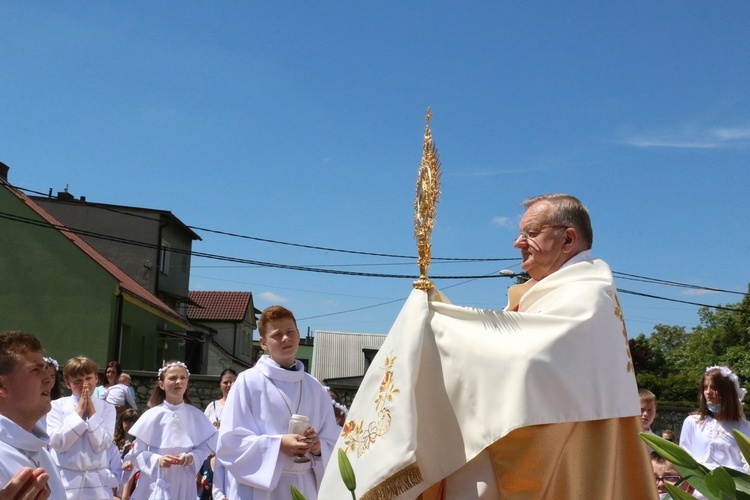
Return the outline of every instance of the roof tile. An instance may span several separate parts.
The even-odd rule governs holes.
[[[187,316],[190,320],[201,321],[229,321],[240,322],[244,320],[250,306],[251,292],[225,291],[191,291],[189,294],[189,299],[200,307],[190,305],[187,309]]]

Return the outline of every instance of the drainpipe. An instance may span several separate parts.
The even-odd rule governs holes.
[[[122,295],[122,291],[120,291],[117,296],[117,302],[116,307],[117,311],[116,315],[115,336],[115,342],[114,344],[115,350],[113,359],[117,360],[119,362],[121,361],[122,343],[122,327],[123,313],[124,303]]]
[[[237,325],[235,322],[234,327],[233,338],[232,355],[236,357],[237,357]]]
[[[162,268],[163,263],[161,258],[162,256],[162,233],[163,225],[159,221],[158,237],[157,246],[156,269],[154,285],[154,289],[153,293],[159,298],[159,285],[160,275]]]

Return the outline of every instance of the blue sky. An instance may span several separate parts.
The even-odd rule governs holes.
[[[12,184],[41,192],[65,189],[90,201],[170,210],[187,225],[300,244],[373,253],[415,255],[412,208],[427,106],[433,108],[432,130],[443,164],[442,193],[432,247],[434,257],[518,259],[513,243],[524,198],[549,191],[576,194],[590,208],[595,232],[594,252],[619,272],[745,293],[750,278],[747,188],[750,177],[749,2],[388,2],[127,2],[51,3],[10,0],[0,3],[0,160],[9,165]],[[279,302],[297,313],[301,329],[386,333],[411,288],[411,280],[335,275],[250,266],[194,257],[190,284],[193,290],[250,290],[260,308]],[[197,230],[204,240],[194,245],[196,251],[258,261],[367,273],[418,274],[409,260],[315,250],[229,237]],[[648,333],[656,323],[693,327],[698,320],[694,306],[622,294],[629,334]],[[509,279],[436,280],[455,304],[502,308]],[[621,289],[708,304],[734,303],[742,296],[619,279]],[[433,263],[432,275],[477,276],[518,269],[519,259],[499,262]]]

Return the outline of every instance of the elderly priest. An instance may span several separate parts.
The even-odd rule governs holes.
[[[528,199],[514,246],[522,252],[522,267],[533,279],[509,290],[509,304],[504,311],[457,307],[436,291],[413,290],[363,381],[337,444],[348,456],[357,479],[357,499],[579,499],[583,498],[640,499],[658,498],[645,447],[640,441],[639,400],[623,317],[609,266],[591,256],[592,232],[588,211],[574,196],[554,194]],[[335,461],[331,459],[321,486],[320,498],[348,498]]]

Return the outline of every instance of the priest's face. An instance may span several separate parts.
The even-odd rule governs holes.
[[[549,222],[551,212],[553,208],[551,203],[544,201],[540,201],[528,207],[520,222],[520,233],[513,245],[522,252],[522,262],[521,267],[534,279],[539,281],[560,269],[570,257],[563,250],[565,246],[567,228],[554,225]]]
[[[265,335],[261,336],[260,341],[261,346],[275,362],[282,366],[287,367],[295,363],[295,357],[298,349],[299,341],[299,333],[296,324],[292,318],[281,318],[268,322]]]

